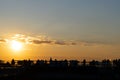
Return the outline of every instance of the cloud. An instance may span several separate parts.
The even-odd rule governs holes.
[[[51,41],[46,41],[36,40],[31,41],[35,44],[44,44],[42,43],[49,44],[53,42]]]
[[[43,44],[56,45],[75,45],[78,44],[74,42],[64,41],[52,40],[33,40],[32,43],[35,44]]]
[[[108,45],[110,43],[99,41],[89,41],[83,40],[85,41],[81,40],[83,41],[79,41],[79,45],[84,46],[93,46],[104,45]]]
[[[106,42],[94,41],[81,40],[77,41],[72,41],[58,40],[54,40],[48,37],[49,36],[41,35],[36,35],[38,36],[34,35],[27,35],[19,34],[15,34],[5,39],[0,39],[0,43],[3,43],[8,42],[12,40],[16,40],[25,44],[32,44],[39,45],[43,44],[54,45],[62,45],[60,46],[65,45],[72,45],[87,46],[95,46],[98,45],[96,46],[101,45],[106,45],[107,43]]]
[[[21,34],[17,34],[12,37],[12,38],[22,42],[24,42],[30,44],[28,43],[33,44],[39,45],[42,44],[55,45],[76,45],[77,43],[70,41],[54,40],[44,35],[34,36],[36,35],[29,36]]]
[[[73,42],[72,41],[71,45],[77,45],[77,43]]]
[[[77,43],[69,41],[55,41],[54,44],[61,45],[77,45]]]
[[[9,42],[13,40],[16,40],[18,41],[26,44],[36,44],[36,45],[40,45],[40,44],[48,44],[48,45],[76,45],[78,43],[72,42],[72,41],[62,41],[62,40],[54,40],[44,35],[38,35],[36,36],[36,35],[23,35],[23,34],[14,34],[14,35],[10,35],[9,37],[6,38],[6,40],[5,39],[0,39],[0,42]],[[7,41],[6,40],[7,40]]]
[[[7,41],[4,39],[0,39],[0,43],[5,43]]]
[[[66,45],[68,44],[63,41],[56,41],[53,43],[60,45]]]

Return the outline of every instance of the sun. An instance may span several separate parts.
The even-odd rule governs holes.
[[[11,48],[15,51],[20,51],[22,48],[23,47],[21,42],[15,41],[17,40],[12,40],[11,43]]]

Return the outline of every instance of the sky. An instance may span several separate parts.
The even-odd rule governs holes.
[[[0,54],[0,58],[3,59],[9,59],[13,58],[18,59],[26,59],[30,58],[33,59],[37,59],[42,56],[55,57],[63,57],[73,59],[84,59],[82,58],[91,59],[104,59],[108,58],[110,59],[119,58],[120,56],[120,35],[119,37],[120,31],[120,0],[0,0]],[[20,51],[15,51],[10,49],[10,43],[14,40],[21,41],[23,49]]]

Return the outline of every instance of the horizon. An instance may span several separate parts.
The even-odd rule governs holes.
[[[4,60],[19,59],[23,60],[24,59],[31,59],[36,60],[40,57],[53,57],[53,58],[57,57],[57,59],[65,59],[63,58],[72,59],[80,59],[80,60],[85,58],[89,60],[96,59],[94,60],[111,59],[116,59],[120,58],[120,15],[119,17],[120,11],[120,1],[118,0],[73,0],[34,0],[36,1],[30,0],[18,0],[20,1],[12,0],[0,0],[0,11],[1,11],[0,15],[1,19],[0,20],[0,59]]]

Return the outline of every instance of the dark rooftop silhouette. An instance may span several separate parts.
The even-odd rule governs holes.
[[[72,79],[77,80],[83,79],[86,80],[119,80],[120,78],[120,59],[116,59],[111,61],[109,59],[105,59],[101,61],[91,60],[93,61],[87,61],[84,59],[83,61],[73,60],[66,60],[68,59],[62,60],[56,60],[58,59],[53,60],[51,57],[50,60],[38,60],[34,61],[29,59],[30,60],[16,60],[12,59],[11,62],[5,62],[1,60],[0,61],[0,80],[41,80],[39,79],[46,80],[50,79],[57,80],[55,79],[60,80],[65,79],[74,80]]]

